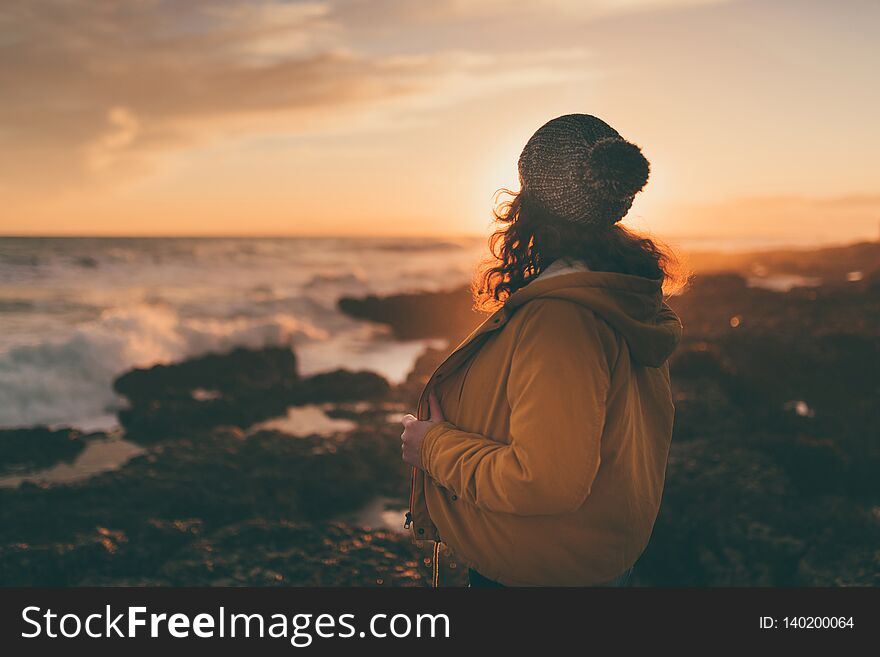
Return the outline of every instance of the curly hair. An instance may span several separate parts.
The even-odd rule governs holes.
[[[670,248],[653,239],[639,235],[618,224],[599,226],[570,222],[555,216],[538,203],[531,200],[526,192],[501,191],[510,199],[497,205],[494,212],[496,222],[502,225],[489,237],[490,258],[479,269],[471,285],[475,309],[489,313],[501,306],[508,297],[536,277],[553,262],[560,258],[581,260],[593,271],[621,273],[659,280],[668,295],[685,286],[688,277]]]

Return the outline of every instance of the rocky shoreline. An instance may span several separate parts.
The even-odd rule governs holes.
[[[431,573],[428,546],[416,547],[404,533],[343,523],[335,518],[353,513],[379,496],[404,509],[409,493],[409,470],[399,459],[399,425],[395,418],[407,409],[387,381],[374,373],[339,370],[300,378],[292,351],[274,348],[215,354],[183,363],[128,372],[114,385],[131,406],[119,414],[126,438],[147,449],[123,467],[74,484],[60,486],[27,484],[0,490],[0,581],[5,585],[424,585]],[[4,457],[0,475],[75,458],[85,437],[78,431],[38,428],[0,431]],[[283,414],[288,408],[317,406],[329,417],[346,418],[356,429],[339,433],[297,434],[261,429],[258,421]]]
[[[404,383],[394,386],[375,373],[338,370],[302,378],[292,349],[237,350],[124,374],[113,386],[130,404],[119,416],[127,439],[145,450],[120,468],[67,485],[28,484],[0,489],[0,582],[4,585],[337,585],[425,586],[430,578],[430,551],[396,530],[341,521],[380,497],[399,510],[407,506],[409,470],[399,459],[399,414],[413,410],[421,387],[446,350],[427,348]],[[824,253],[821,283],[779,292],[749,283],[757,267],[763,276],[788,272],[785,259],[741,257],[725,273],[699,274],[684,293],[670,300],[686,326],[684,342],[671,361],[677,415],[663,507],[650,545],[635,569],[634,584],[666,586],[823,586],[880,584],[880,446],[874,429],[880,419],[880,387],[875,372],[880,353],[880,245]],[[339,308],[356,318],[387,324],[398,339],[445,337],[451,347],[479,321],[465,287],[444,292],[340,300]],[[0,476],[72,462],[98,434],[36,428],[0,430]],[[320,431],[291,434],[262,423],[291,411],[308,409],[341,423]],[[444,585],[462,585],[463,570],[450,555],[442,560]]]

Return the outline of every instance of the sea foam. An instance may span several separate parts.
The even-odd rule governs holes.
[[[75,327],[66,339],[19,346],[0,354],[0,426],[22,426],[38,424],[78,426],[91,429],[105,428],[103,424],[115,424],[112,415],[122,402],[112,391],[112,382],[115,377],[133,367],[144,367],[240,346],[255,348],[273,345],[295,344],[299,340],[320,340],[328,338],[326,333],[306,322],[282,315],[249,320],[242,318],[228,319],[182,319],[172,308],[142,305],[106,310],[98,320]]]

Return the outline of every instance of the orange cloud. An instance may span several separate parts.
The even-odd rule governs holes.
[[[656,229],[726,234],[797,229],[828,235],[816,202],[768,202],[770,195],[841,195],[876,191],[877,133],[868,130],[879,92],[868,82],[877,42],[869,28],[879,15],[876,3],[852,3],[853,11],[839,12],[822,3],[787,0],[771,3],[704,0],[438,0],[426,3],[403,0],[31,0],[0,6],[0,208],[0,233],[265,231],[423,232],[420,221],[458,231],[484,230],[492,193],[498,186],[515,184],[515,156],[533,130],[553,115],[573,111],[597,113],[644,147],[652,162],[652,181],[634,209]],[[862,235],[874,224],[870,209],[833,209],[842,232]],[[752,204],[729,200],[747,196],[765,199]],[[703,205],[662,205],[686,199]]]
[[[1,126],[0,174],[7,186],[28,194],[48,187],[84,185],[97,179],[115,179],[144,171],[152,156],[218,136],[305,131],[318,124],[358,122],[351,112],[378,105],[387,110],[387,101],[421,96],[436,107],[495,89],[561,78],[565,62],[584,59],[580,50],[516,53],[501,59],[494,54],[453,51],[370,55],[346,48],[342,25],[331,20],[329,6],[317,3],[287,3],[241,0],[223,3],[193,0],[184,3],[147,0],[141,2],[73,0],[61,4],[39,0],[6,9],[2,20],[16,36],[0,44],[3,61],[18,63],[0,72],[3,88],[9,90],[0,109]],[[419,109],[417,99],[407,107]]]

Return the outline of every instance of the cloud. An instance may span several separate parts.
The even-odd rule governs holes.
[[[66,1],[39,0],[0,8],[0,85],[4,90],[4,101],[0,107],[0,176],[24,186],[43,185],[54,179],[76,184],[96,172],[107,172],[127,157],[141,156],[183,143],[195,136],[188,125],[251,111],[269,111],[342,102],[393,91],[375,82],[378,74],[367,62],[329,50],[334,28],[323,19],[323,6],[309,3],[229,2],[140,0]]]
[[[54,180],[73,187],[99,178],[112,179],[143,170],[150,157],[228,133],[257,132],[284,127],[286,132],[336,120],[359,109],[400,99],[445,102],[504,87],[560,78],[559,65],[583,56],[579,52],[516,53],[505,55],[426,48],[419,54],[357,52],[346,45],[358,25],[344,25],[328,3],[243,0],[176,2],[172,0],[34,0],[0,8],[0,84],[5,99],[0,106],[0,178],[25,192],[52,186]]]
[[[88,158],[88,166],[95,171],[99,171],[111,166],[118,155],[126,150],[136,139],[140,131],[140,123],[136,116],[126,107],[118,106],[110,109],[107,114],[108,127],[106,133],[95,142]]]
[[[340,16],[357,16],[359,20],[382,21],[392,16],[399,20],[414,21],[455,21],[465,19],[483,18],[496,19],[500,17],[529,15],[534,17],[549,16],[558,21],[561,14],[583,18],[592,18],[613,14],[658,10],[700,5],[717,4],[730,0],[482,0],[433,0],[429,2],[413,2],[409,0],[341,0],[333,3],[333,13]]]

